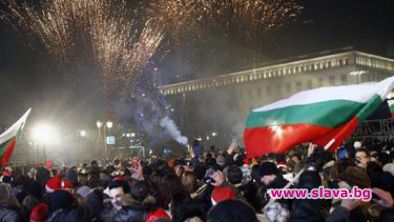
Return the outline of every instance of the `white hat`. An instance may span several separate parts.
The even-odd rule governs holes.
[[[357,141],[355,141],[354,144],[354,148],[357,149],[361,148],[362,144],[361,142]]]

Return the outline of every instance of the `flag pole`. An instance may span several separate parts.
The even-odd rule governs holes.
[[[292,180],[291,180],[281,189],[288,189],[294,182],[298,180],[301,175],[305,170],[305,167],[299,171]],[[324,146],[324,150],[326,151],[332,146],[335,141],[335,139],[333,138]],[[276,199],[271,198],[268,203],[264,206],[263,211],[265,211],[267,207],[276,201]]]

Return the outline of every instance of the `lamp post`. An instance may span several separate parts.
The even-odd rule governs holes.
[[[106,122],[106,127],[104,129],[105,138],[104,145],[105,143],[104,149],[105,147],[104,155],[105,153],[105,158],[107,158],[108,147],[106,139],[107,138],[107,134],[106,129],[108,129],[108,135],[110,135],[110,130],[113,126],[113,122],[109,121]]]
[[[45,163],[47,159],[46,154],[46,143],[51,140],[53,140],[55,136],[54,131],[51,127],[45,124],[41,124],[36,126],[33,132],[33,138],[37,143],[38,146],[41,145],[43,150],[43,155],[44,161]],[[37,160],[39,163],[39,158],[38,151],[37,149]]]

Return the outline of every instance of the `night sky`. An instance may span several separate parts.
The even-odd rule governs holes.
[[[269,39],[262,40],[257,48],[248,42],[243,42],[236,39],[225,43],[221,42],[221,36],[207,36],[204,42],[193,42],[188,45],[186,41],[179,46],[168,46],[170,50],[158,66],[161,71],[162,81],[166,83],[213,75],[236,70],[279,59],[348,46],[352,46],[356,49],[394,58],[394,1],[390,0],[306,0],[299,3],[304,6],[302,14],[297,21],[274,33],[270,34]],[[96,82],[88,76],[78,80],[73,88],[69,82],[64,82],[62,70],[58,69],[55,60],[45,52],[45,48],[38,46],[30,47],[28,41],[20,37],[16,32],[8,30],[4,25],[0,25],[0,97],[3,105],[0,111],[0,123],[7,125],[14,121],[29,107],[33,107],[33,119],[38,120],[46,119],[57,120],[64,123],[82,125],[90,124],[98,118],[103,107],[102,95]]]

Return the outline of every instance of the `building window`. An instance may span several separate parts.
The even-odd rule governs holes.
[[[317,85],[321,86],[324,86],[324,79],[323,78],[319,78],[318,82],[319,80],[319,84]]]
[[[329,84],[331,85],[335,85],[335,76],[330,76],[329,79]]]
[[[308,89],[312,89],[313,87],[313,85],[312,80],[307,80],[307,87]]]
[[[252,90],[250,88],[248,91],[248,98],[252,98],[253,96]]]
[[[287,93],[291,93],[291,83],[287,83],[286,85],[286,89]]]
[[[301,81],[297,81],[296,84],[296,89],[297,91],[301,91],[302,89],[302,85]]]
[[[348,79],[346,74],[342,74],[341,77],[341,84],[343,85],[347,84]]]
[[[281,96],[281,92],[282,94],[281,90],[282,92],[281,85],[277,85],[276,88],[276,93],[277,95],[275,96]]]
[[[261,87],[258,87],[257,90],[257,95],[258,97],[262,97],[262,92]]]

